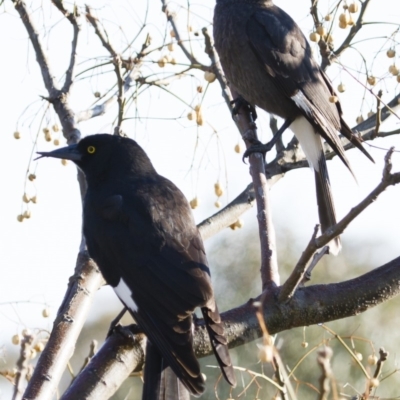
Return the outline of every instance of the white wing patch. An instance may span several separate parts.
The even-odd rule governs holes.
[[[290,98],[295,102],[295,103],[298,107],[305,111],[307,114],[311,116],[313,112],[312,111],[309,100],[306,98],[301,90],[298,90],[296,94]]]
[[[132,292],[128,286],[122,278],[121,278],[118,285],[117,286],[113,288],[115,292],[119,298],[125,305],[128,308],[133,311],[137,311],[139,309],[138,308],[132,297]]]
[[[296,119],[290,126],[290,128],[293,132],[299,141],[303,151],[311,168],[313,168],[315,171],[319,171],[319,166],[318,162],[322,154],[323,154],[322,143],[320,135],[316,133],[312,125],[308,121],[305,117],[301,116]]]

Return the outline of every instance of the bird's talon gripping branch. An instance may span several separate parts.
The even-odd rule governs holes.
[[[265,161],[266,153],[268,152],[272,149],[275,143],[271,139],[271,141],[265,144],[262,143],[258,141],[254,144],[251,145],[244,153],[242,159],[243,162],[245,162],[245,159],[249,157],[252,154],[256,153],[260,153],[264,156],[263,157]]]
[[[242,96],[238,96],[238,97],[230,102],[234,106],[232,110],[232,118],[234,118],[238,115],[241,108],[249,109],[248,110],[251,116],[253,123],[258,118],[257,113],[255,107],[245,100]]]

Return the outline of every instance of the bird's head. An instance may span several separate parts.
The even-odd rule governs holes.
[[[73,161],[85,174],[87,178],[108,174],[112,177],[120,172],[141,175],[155,172],[151,162],[141,147],[133,140],[128,138],[106,134],[97,134],[88,136],[83,139],[77,144],[70,145],[50,152],[38,152],[39,158],[46,157],[50,157],[69,160]]]

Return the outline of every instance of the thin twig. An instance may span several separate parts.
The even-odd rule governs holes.
[[[381,99],[383,94],[383,90],[379,90],[377,97],[377,103],[376,120],[376,124],[375,131],[372,137],[372,139],[375,139],[379,134],[379,132],[382,121],[381,109],[382,109],[381,103]]]
[[[329,246],[325,246],[320,252],[315,253],[311,262],[305,274],[302,282],[301,285],[304,285],[306,282],[311,280],[311,274],[313,270],[319,262],[323,257],[324,255],[329,254]]]
[[[332,374],[331,366],[330,364],[330,360],[333,354],[332,348],[325,346],[322,350],[318,351],[317,361],[322,371],[320,379],[320,387],[319,400],[327,400],[330,390],[330,382]]]
[[[383,170],[382,179],[375,189],[363,200],[358,205],[351,209],[349,213],[340,221],[335,225],[327,230],[324,234],[317,238],[314,230],[312,238],[303,253],[288,280],[282,286],[281,291],[279,296],[279,300],[284,302],[290,299],[293,295],[298,286],[303,279],[308,265],[316,250],[328,244],[331,240],[340,235],[355,218],[377,199],[378,196],[390,186],[400,183],[400,173],[391,174],[392,165],[390,160],[394,150],[392,147],[385,156],[385,165]]]
[[[203,66],[195,57],[186,47],[181,39],[181,36],[176,24],[175,15],[174,13],[169,12],[168,7],[165,0],[161,0],[162,6],[162,10],[165,14],[169,23],[170,23],[176,38],[177,42],[177,43],[191,64],[194,65]]]
[[[65,9],[64,4],[62,0],[52,0],[53,3],[65,17],[69,20],[73,27],[73,37],[71,49],[70,63],[66,73],[65,81],[62,90],[63,93],[68,93],[70,90],[75,78],[75,72],[77,51],[78,40],[80,29],[80,18],[78,6],[74,5],[74,10],[72,13]]]
[[[16,364],[17,370],[15,378],[15,383],[13,395],[12,400],[19,400],[22,398],[24,387],[30,364],[29,362],[31,354],[32,346],[34,339],[33,335],[29,334],[23,336],[21,343],[20,356]]]

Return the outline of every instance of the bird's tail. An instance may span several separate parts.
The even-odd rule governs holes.
[[[144,374],[144,383],[143,387],[142,400],[190,400],[190,394],[188,390],[179,379],[154,345],[147,341]]]
[[[319,165],[319,170],[314,169],[315,176],[316,190],[319,217],[322,234],[329,228],[336,224],[336,215],[327,167],[326,160],[324,154],[322,153],[318,163]],[[341,251],[341,242],[340,237],[335,237],[329,244],[331,254],[336,255]]]
[[[213,310],[207,307],[201,309],[203,314],[205,323],[213,350],[223,375],[225,379],[231,386],[236,387],[236,379],[230,357],[226,339],[224,334],[224,330],[218,309],[215,303]]]

